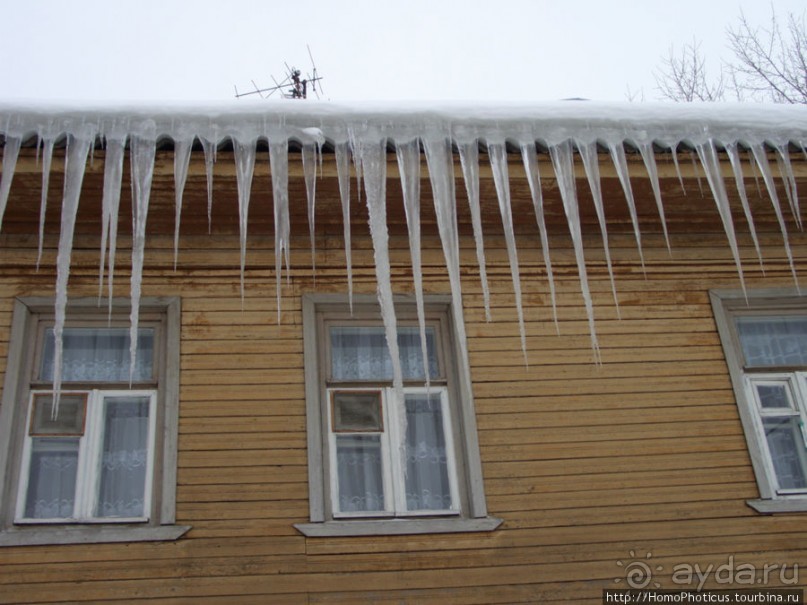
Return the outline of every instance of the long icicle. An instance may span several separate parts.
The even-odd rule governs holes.
[[[108,289],[108,315],[111,320],[115,259],[116,255],[118,223],[126,134],[121,134],[115,137],[108,135],[106,141],[103,194],[102,199],[102,232],[99,277],[99,305],[103,292],[103,282],[105,259],[108,273],[107,283]]]
[[[545,221],[542,186],[535,143],[531,141],[521,145],[522,157],[528,182],[530,188],[534,211],[539,230],[539,234],[549,287],[553,319],[555,325],[556,333],[560,335],[560,331],[557,310],[556,292],[548,238],[548,233]]]
[[[248,215],[254,169],[256,149],[256,139],[252,138],[246,141],[234,140],[234,149],[238,195],[239,223],[240,255],[240,293],[242,310],[244,306],[245,288],[245,273],[248,223]]]
[[[402,189],[409,239],[416,303],[416,309],[420,335],[422,359],[426,386],[430,386],[430,372],[426,333],[421,254],[420,205],[420,157],[419,140],[414,140],[403,143],[397,142],[396,151]]]
[[[569,229],[572,237],[581,289],[587,314],[592,348],[596,365],[602,364],[594,317],[593,305],[589,288],[584,253],[574,173],[572,144],[569,139],[559,144],[550,146],[549,151],[558,182]]]
[[[600,179],[598,150],[596,141],[586,143],[578,142],[577,146],[581,156],[589,185],[592,193],[592,197],[597,215],[601,233],[606,262],[610,280],[612,292],[618,320],[621,316],[610,254],[606,219]]]
[[[193,139],[193,135],[189,138],[185,138],[174,141],[174,172],[175,194],[175,219],[174,242],[174,255],[173,266],[175,272],[177,267],[179,246],[180,224],[184,190],[187,178],[190,161]]]
[[[776,189],[776,185],[773,179],[770,166],[763,143],[753,143],[751,149],[756,163],[759,168],[768,191],[771,202],[774,209],[783,239],[783,244],[797,291],[800,291],[795,265],[793,258],[786,225],[782,212],[781,206]]]
[[[504,143],[488,143],[488,151],[493,173],[499,207],[504,229],[507,250],[515,296],[515,301],[517,313],[522,351],[526,365],[528,365],[526,337],[526,331],[523,312],[519,265],[513,223],[510,197],[508,169],[506,151]]]
[[[672,157],[676,173],[683,195],[686,196],[687,194],[681,169],[678,157],[677,145],[671,145],[671,151]]]
[[[133,227],[131,286],[130,341],[130,384],[135,374],[138,339],[139,311],[141,292],[147,221],[156,149],[156,137],[153,124],[147,125],[146,134],[132,136],[131,142],[131,171],[134,196],[132,205]]]
[[[277,323],[281,322],[282,265],[284,258],[288,277],[289,271],[289,256],[290,230],[288,184],[288,140],[281,140],[274,142],[270,142],[269,149],[270,166],[273,196],[273,206],[275,229],[275,263],[276,287]]]
[[[208,233],[212,233],[212,217],[213,195],[213,172],[216,159],[216,147],[214,143],[201,136],[200,141],[202,146],[204,157],[207,188],[207,205]]]
[[[453,158],[450,139],[446,138],[425,139],[424,142],[437,223],[451,289],[453,325],[457,339],[461,367],[469,367],[461,285],[458,229],[456,211],[456,196]]]
[[[608,142],[609,151],[625,195],[630,215],[638,250],[642,272],[645,273],[645,264],[641,240],[641,232],[633,193],[630,178],[624,147],[622,143]]]
[[[389,254],[389,238],[386,215],[386,146],[383,140],[376,142],[354,140],[354,153],[358,156],[363,174],[365,195],[369,216],[369,224],[374,252],[377,289],[377,295],[385,331],[386,340],[392,361],[393,379],[393,386],[400,403],[400,408],[404,408],[402,371],[397,336],[397,324],[391,280],[391,268]]]
[[[665,213],[660,188],[657,165],[655,159],[655,155],[652,143],[640,143],[639,149],[649,177],[661,223],[664,237],[668,252],[672,253],[667,227]]]
[[[50,175],[54,146],[54,137],[44,137],[43,142],[42,183],[39,222],[39,233],[36,266],[37,271],[39,270],[43,251],[44,234]]]
[[[349,308],[352,316],[353,310],[353,290],[352,267],[351,234],[350,191],[350,150],[347,142],[335,144],[335,151],[338,181],[342,211],[344,248],[347,274]]]
[[[472,226],[475,243],[477,261],[480,273],[480,277],[486,321],[491,322],[490,297],[489,285],[487,277],[483,230],[482,226],[480,202],[479,185],[478,142],[473,140],[472,142],[459,144],[458,148],[471,216]]]
[[[67,291],[76,218],[87,159],[91,144],[94,140],[94,134],[86,132],[76,136],[72,134],[68,136],[68,145],[65,160],[65,170],[60,232],[56,265],[57,273],[55,292],[54,349],[53,399],[52,416],[55,420],[58,414],[63,372],[63,339],[68,295]]]
[[[744,295],[746,294],[746,290],[741,260],[728,197],[721,173],[720,164],[714,142],[711,138],[708,142],[696,145],[696,150],[706,173],[707,181],[711,189],[730,247],[735,263]]]
[[[776,160],[784,186],[785,191],[794,217],[798,226],[799,230],[803,230],[802,220],[800,210],[795,176],[793,171],[787,144],[776,145]]]
[[[764,275],[765,271],[763,262],[763,258],[760,245],[744,182],[744,178],[741,159],[737,143],[727,143],[725,148],[730,161],[735,179],[735,183],[749,230],[759,261],[761,271]]]
[[[0,230],[2,230],[2,223],[9,196],[11,186],[21,145],[21,137],[7,134],[6,136],[3,154],[2,171],[2,180],[0,180]]]
[[[309,229],[311,255],[312,275],[315,283],[316,279],[315,228],[316,177],[317,159],[317,148],[315,143],[305,143],[302,148],[302,160],[307,201],[307,213]]]

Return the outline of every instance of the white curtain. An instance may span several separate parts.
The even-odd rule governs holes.
[[[804,446],[802,440],[798,417],[791,416],[787,417],[763,417],[763,425],[768,445],[779,485],[783,489],[799,489],[807,487],[807,480],[805,476]]]
[[[737,319],[737,326],[747,366],[774,366],[781,365],[786,366],[807,365],[807,317],[795,317],[765,318],[742,317]]]
[[[72,518],[74,514],[75,493],[79,444],[79,438],[32,438],[32,444],[29,477],[26,495],[25,517],[32,519]]]
[[[383,486],[383,475],[381,435],[338,435],[336,439],[339,507],[339,512],[376,512],[385,510],[385,504]]]
[[[405,484],[407,510],[432,510],[436,511],[452,509],[452,502],[449,478],[445,431],[440,392],[428,394],[406,394],[406,410],[407,422],[405,446]]]
[[[63,378],[64,382],[83,381],[129,382],[129,328],[67,328],[63,335]],[[139,329],[137,360],[133,382],[152,380],[154,330],[150,328]],[[54,338],[53,329],[48,329],[45,336],[39,379],[52,382],[54,370]]]
[[[392,379],[392,363],[386,342],[383,326],[362,326],[360,327],[332,327],[330,331],[331,344],[332,376],[333,380],[370,380],[383,381]],[[409,380],[425,380],[425,375],[418,327],[398,327],[398,341],[403,377]],[[428,327],[426,333],[427,347],[429,359],[430,376],[438,376],[439,372],[434,339],[434,328]]]
[[[149,397],[117,397],[105,399],[104,434],[101,458],[101,466],[96,517],[141,517],[144,513],[144,496],[148,461]]]

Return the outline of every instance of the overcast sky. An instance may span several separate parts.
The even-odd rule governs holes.
[[[725,54],[725,31],[743,10],[751,22],[768,25],[772,4],[780,15],[804,12],[804,0],[641,0],[397,0],[291,0],[283,2],[239,0],[0,0],[4,52],[0,65],[0,100],[209,101],[234,102],[234,85],[242,92],[252,87],[251,80],[264,87],[285,76],[284,62],[310,72],[309,44],[323,82],[324,98],[334,101],[371,100],[554,100],[573,97],[625,101],[628,89],[656,100],[653,72],[671,45],[699,39],[706,54],[715,59]]]

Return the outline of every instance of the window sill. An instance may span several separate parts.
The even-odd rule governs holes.
[[[747,500],[745,504],[762,514],[790,513],[807,512],[807,498],[804,497],[800,498],[791,498],[761,499]]]
[[[101,543],[155,541],[172,541],[178,539],[190,530],[191,526],[180,525],[146,526],[135,527],[129,526],[116,527],[107,525],[102,527],[94,526],[40,526],[13,527],[0,532],[0,547],[13,546]]]
[[[487,532],[495,530],[502,523],[502,519],[491,517],[468,519],[439,519],[435,518],[425,519],[397,519],[344,521],[340,520],[317,523],[302,523],[293,525],[296,529],[306,536],[313,537],[359,536],[382,535],[396,535],[442,533]]]

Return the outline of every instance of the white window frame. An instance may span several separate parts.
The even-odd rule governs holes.
[[[447,469],[452,507],[448,509],[432,510],[408,510],[406,506],[405,481],[405,461],[402,455],[404,436],[401,429],[402,402],[399,401],[394,389],[389,387],[360,389],[327,388],[328,406],[328,424],[329,460],[337,460],[337,436],[344,434],[380,434],[382,457],[382,467],[385,510],[369,512],[339,511],[339,497],[338,474],[335,465],[329,465],[330,472],[331,509],[335,518],[397,517],[402,518],[434,516],[451,516],[460,514],[456,461],[450,410],[447,387],[408,387],[403,390],[404,397],[409,394],[440,394],[441,408],[446,448]],[[355,391],[379,392],[381,396],[383,426],[381,431],[355,431],[337,432],[333,430],[333,414],[332,394],[341,391]]]
[[[152,432],[148,515],[137,519],[92,519],[85,513],[73,520],[27,520],[18,514],[23,484],[27,479],[24,457],[29,455],[27,451],[32,392],[48,391],[48,384],[37,379],[36,373],[43,328],[53,318],[54,300],[43,297],[14,298],[6,368],[0,410],[0,546],[176,540],[191,528],[176,523],[176,491],[179,391],[180,339],[181,306],[179,297],[145,297],[141,299],[141,327],[150,322],[159,327],[159,337],[155,342],[154,384],[139,383],[128,389],[118,383],[64,384],[63,391],[143,393],[154,393],[150,419],[154,424]],[[100,323],[106,326],[109,320],[106,301],[99,306],[98,298],[70,298],[67,310],[67,327]],[[128,326],[130,303],[128,298],[112,299],[112,323]]]
[[[746,316],[772,318],[799,315],[807,316],[807,300],[792,289],[774,289],[758,290],[714,290],[709,292],[718,330],[724,351],[739,411],[760,496],[746,502],[750,507],[763,514],[807,511],[807,489],[780,489],[763,426],[763,418],[767,416],[781,417],[787,415],[798,417],[802,428],[802,435],[807,449],[807,367],[785,367],[775,366],[760,368],[745,365],[741,342],[735,322],[738,317]],[[789,414],[783,414],[784,408],[768,411],[761,408],[755,386],[764,383],[777,384],[787,383],[793,406]]]
[[[25,518],[26,498],[30,476],[30,463],[33,438],[30,433],[26,434],[23,449],[15,519],[15,524],[114,523],[147,522],[151,515],[152,493],[152,485],[154,473],[154,460],[157,394],[155,390],[121,390],[93,389],[89,391],[63,391],[61,395],[86,394],[85,428],[79,439],[74,515],[66,518]],[[143,515],[138,517],[100,517],[95,514],[100,480],[101,449],[104,437],[103,424],[106,398],[149,397],[149,427],[147,439],[147,456],[144,492],[144,508]],[[28,422],[29,427],[34,409],[33,401],[37,395],[52,394],[52,391],[35,390],[31,391]]]
[[[427,320],[437,328],[441,344],[437,352],[443,376],[431,381],[430,391],[445,390],[443,398],[448,414],[444,421],[453,451],[452,462],[452,503],[458,509],[449,511],[403,511],[400,504],[392,509],[389,516],[345,515],[337,512],[333,501],[335,473],[330,470],[330,462],[333,458],[330,433],[329,388],[361,389],[366,388],[392,391],[392,384],[362,384],[328,385],[326,375],[327,342],[324,317],[341,316],[339,323],[350,323],[351,313],[346,294],[305,294],[303,298],[303,319],[306,389],[306,406],[309,482],[309,522],[294,524],[306,536],[347,536],[492,531],[502,523],[501,519],[489,516],[486,505],[469,368],[461,362],[463,356],[453,328],[455,322],[464,320],[453,316],[449,296],[427,296],[426,301]],[[373,296],[354,295],[353,312],[357,320],[355,325],[366,325],[364,318],[371,316],[380,323],[377,298]],[[401,296],[394,299],[399,325],[416,321],[414,297]],[[410,392],[426,391],[425,386],[408,383],[403,387]],[[390,433],[390,443],[400,443],[400,436]],[[394,479],[390,471],[390,480],[400,481],[401,468]]]

